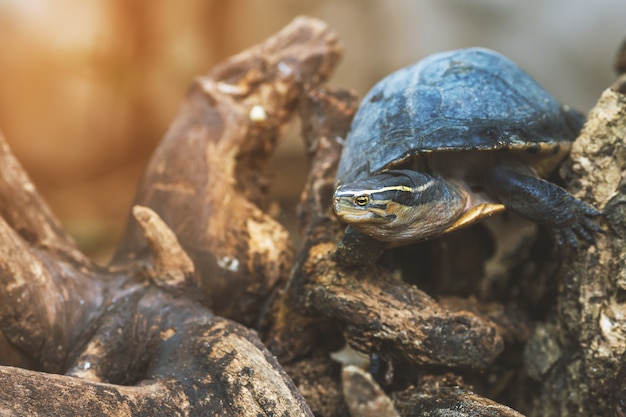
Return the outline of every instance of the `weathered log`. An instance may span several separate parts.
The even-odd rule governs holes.
[[[39,197],[34,186],[12,154],[3,136],[0,136],[0,324],[3,335],[7,342],[6,349],[15,353],[13,357],[3,357],[2,364],[17,365],[28,363],[33,367],[51,372],[62,372],[68,357],[73,354],[83,333],[89,331],[90,323],[103,311],[102,300],[106,284],[96,278],[97,269],[75,246],[69,236],[65,234],[45,203]]]
[[[150,207],[159,214],[178,237],[184,249],[194,261],[202,281],[202,289],[210,298],[215,313],[251,325],[258,317],[258,311],[270,293],[286,279],[293,261],[292,241],[286,229],[268,214],[266,197],[268,184],[265,169],[280,134],[292,116],[301,92],[325,80],[332,74],[340,55],[337,36],[324,23],[311,19],[302,18],[296,20],[272,38],[218,65],[206,76],[196,79],[178,116],[149,162],[133,204]],[[122,264],[143,255],[148,247],[142,232],[132,216],[114,258],[114,264]]]
[[[0,194],[3,201],[0,225],[2,240],[0,247],[0,323],[5,344],[1,359],[4,365],[30,366],[45,373],[0,366],[0,412],[9,415],[199,415],[213,414],[239,416],[288,412],[303,415],[311,415],[295,387],[273,357],[258,340],[255,333],[238,324],[215,316],[205,307],[189,298],[179,296],[181,290],[193,284],[194,268],[171,233],[153,213],[146,209],[135,209],[150,241],[165,233],[153,258],[161,260],[153,264],[136,263],[123,268],[99,268],[84,258],[61,229],[0,137]],[[67,374],[81,379],[49,374]],[[20,209],[25,200],[28,205]]]
[[[1,364],[30,367],[32,371],[0,366],[0,413],[10,415],[312,415],[298,390],[254,332],[207,309],[206,297],[224,314],[245,321],[255,320],[260,305],[289,269],[291,257],[290,240],[283,228],[263,211],[264,182],[262,172],[279,132],[288,120],[301,91],[327,78],[339,54],[336,36],[317,20],[300,18],[264,43],[227,61],[195,83],[173,126],[152,160],[138,193],[137,202],[151,203],[154,209],[136,205],[126,234],[110,267],[98,267],[83,255],[63,231],[11,153],[6,143],[0,137],[0,292]]]
[[[394,403],[400,414],[407,417],[428,416],[444,416],[467,417],[479,416],[484,417],[523,417],[520,413],[508,407],[476,394],[470,389],[460,385],[459,378],[448,375],[439,376],[426,378],[418,387],[412,386],[393,395]]]
[[[520,413],[508,407],[476,394],[468,386],[463,386],[461,378],[448,374],[424,377],[418,386],[410,386],[405,389],[395,392],[389,397],[372,378],[370,374],[354,366],[347,366],[342,370],[343,389],[346,400],[352,416],[363,416],[392,417],[445,416],[449,415],[457,417],[472,416],[499,417],[523,417]]]
[[[624,179],[626,167],[626,95],[619,92],[624,86],[617,83],[613,88],[606,90],[592,110],[580,136],[573,145],[569,161],[562,169],[562,173],[577,196],[603,209],[605,233],[597,238],[597,244],[575,254],[562,265],[556,314],[545,324],[539,327],[527,349],[527,366],[535,371],[535,376],[542,379],[542,392],[535,405],[533,416],[624,415],[621,399],[616,399],[613,392],[623,392],[624,380],[618,376],[626,350],[626,305],[623,298],[626,282],[626,189]]]
[[[287,414],[312,416],[300,396],[294,401],[295,387],[268,352],[263,349],[253,333],[237,324],[208,315],[205,308],[189,308],[188,303],[169,298],[161,298],[162,294],[147,292],[136,306],[141,310],[138,318],[145,318],[145,324],[151,328],[135,329],[150,339],[148,346],[138,346],[136,352],[130,352],[127,345],[109,358],[117,363],[116,375],[108,374],[121,379],[131,377],[126,386],[0,366],[0,379],[3,389],[0,398],[0,409],[3,415],[96,416],[158,416],[209,415],[240,416],[274,415]],[[101,365],[108,352],[95,350],[78,359],[74,374],[85,378],[85,373]],[[162,308],[164,317],[155,317],[154,306]],[[133,334],[125,334],[128,341],[133,343]],[[112,332],[118,329],[106,327],[106,331]]]
[[[332,211],[330,199],[334,183],[334,175],[341,148],[338,139],[344,136],[348,129],[357,104],[355,94],[341,90],[320,89],[311,91],[301,99],[299,110],[302,121],[302,133],[310,164],[308,178],[301,196],[298,212],[303,240],[289,282],[275,299],[271,310],[265,315],[264,332],[264,340],[273,352],[283,361],[294,359],[314,350],[318,341],[324,342],[332,332],[333,325],[328,318],[314,313],[308,315],[300,301],[310,276],[302,271],[303,266],[309,259],[327,255],[332,249],[343,227],[337,222]],[[325,252],[317,253],[312,248],[318,244],[327,248]]]

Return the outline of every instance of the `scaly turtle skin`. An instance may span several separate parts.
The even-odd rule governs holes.
[[[347,137],[338,170],[334,204],[335,212],[342,220],[361,233],[392,245],[400,245],[437,236],[467,225],[506,208],[546,227],[554,236],[559,245],[566,243],[577,248],[579,239],[593,244],[593,234],[601,230],[594,220],[600,213],[560,187],[541,178],[554,171],[567,154],[585,119],[580,114],[562,105],[510,60],[495,52],[478,47],[436,54],[391,74],[376,84],[363,100]]]

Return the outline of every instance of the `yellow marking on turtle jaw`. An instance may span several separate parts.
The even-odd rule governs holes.
[[[506,207],[502,204],[492,203],[484,203],[473,207],[464,212],[454,223],[446,228],[442,233],[447,233],[472,224],[473,223],[488,216],[504,211]]]
[[[351,204],[338,202],[340,203],[333,206],[336,214],[345,221],[349,223],[361,223],[365,222],[372,223],[379,223],[384,221],[385,211],[386,210],[372,207],[362,208],[356,208]],[[370,213],[379,216],[377,217],[369,217]]]

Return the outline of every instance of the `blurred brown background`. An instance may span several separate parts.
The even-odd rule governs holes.
[[[356,89],[361,95],[384,74],[437,51],[477,45],[496,49],[515,60],[561,100],[586,111],[613,78],[611,67],[615,52],[626,33],[626,3],[622,0],[566,0],[517,2],[513,0],[193,0],[178,2],[157,0],[0,0],[0,126],[14,151],[65,226],[85,250],[104,263],[123,226],[141,170],[175,114],[190,81],[222,59],[266,38],[301,13],[319,17],[339,32],[346,49],[345,58],[331,84]],[[289,213],[303,183],[305,163],[298,139],[292,134],[281,145],[274,164],[275,194]]]

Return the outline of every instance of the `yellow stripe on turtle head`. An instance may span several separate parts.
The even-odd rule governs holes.
[[[350,189],[338,191],[336,193],[337,196],[360,195],[370,195],[387,191],[397,191],[412,192],[416,191],[414,188],[407,186],[401,185],[396,186],[381,187],[374,189]],[[417,191],[421,191],[423,190],[418,189],[421,187],[418,187]]]

